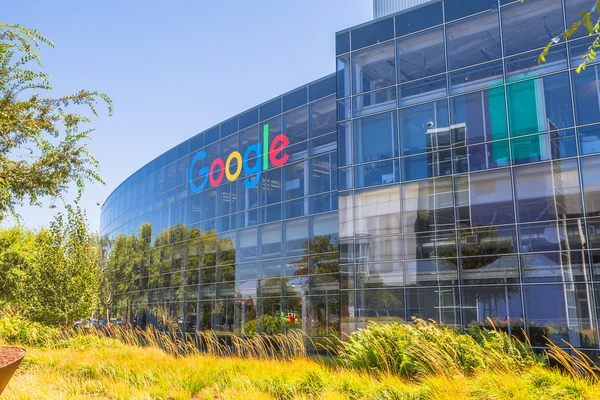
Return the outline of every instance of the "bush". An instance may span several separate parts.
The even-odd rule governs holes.
[[[61,332],[59,329],[43,325],[39,323],[30,321],[18,315],[2,315],[0,318],[0,337],[4,343],[8,344],[21,345],[40,347],[45,347],[55,345],[61,338]]]
[[[524,345],[510,338],[504,332],[481,333],[477,340],[468,335],[460,333],[438,324],[417,319],[414,324],[401,325],[396,323],[385,325],[372,323],[365,328],[352,333],[344,344],[340,354],[340,361],[343,366],[396,374],[408,377],[421,377],[432,374],[446,376],[469,375],[476,371],[489,370],[509,371],[534,365],[538,362],[533,352]]]
[[[257,334],[257,325],[261,333],[269,335],[280,334],[281,332],[281,322],[279,318],[269,315],[263,315],[257,319],[250,321],[244,325],[244,333],[248,335],[252,335]]]

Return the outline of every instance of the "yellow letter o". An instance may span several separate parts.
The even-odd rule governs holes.
[[[239,176],[241,172],[242,166],[242,158],[240,153],[236,151],[235,151],[231,153],[227,159],[225,167],[226,176],[229,181],[233,181],[237,179]],[[230,171],[230,166],[233,159],[236,159],[238,163],[237,166],[235,173],[231,174]]]

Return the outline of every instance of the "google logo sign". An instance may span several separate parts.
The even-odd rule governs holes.
[[[195,155],[190,164],[189,175],[190,186],[192,191],[196,193],[200,192],[209,184],[214,187],[220,185],[225,176],[230,181],[235,181],[239,176],[242,170],[249,176],[244,179],[244,185],[248,188],[254,188],[260,180],[260,174],[269,168],[269,160],[273,166],[278,167],[283,165],[289,160],[289,155],[283,153],[285,149],[289,144],[289,139],[286,135],[282,134],[275,136],[269,145],[268,123],[263,128],[263,142],[250,145],[245,151],[243,157],[240,152],[234,151],[227,157],[225,162],[222,158],[217,158],[208,166],[201,168],[198,172],[198,176],[195,177],[193,172],[195,164],[200,160],[206,159],[207,155],[205,151],[200,151]],[[254,166],[249,166],[249,161],[250,157],[255,157],[252,155],[256,153]],[[193,180],[198,177],[203,177],[202,182],[197,186]],[[232,172],[232,162],[237,161]]]

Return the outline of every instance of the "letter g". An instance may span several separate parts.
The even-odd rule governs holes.
[[[194,157],[190,163],[189,176],[190,187],[193,193],[197,193],[201,192],[207,184],[208,180],[208,174],[209,168],[205,167],[201,168],[198,172],[198,177],[204,175],[204,179],[200,185],[196,185],[194,182],[194,178],[193,173],[196,162],[201,159],[205,159],[207,155],[205,151],[199,151]]]

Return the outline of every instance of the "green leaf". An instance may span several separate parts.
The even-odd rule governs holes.
[[[540,64],[546,61],[546,56],[548,53],[552,45],[552,42],[549,42],[545,47],[540,55],[539,54],[538,60],[538,64]]]
[[[582,12],[581,15],[583,17],[582,21],[587,30],[589,35],[593,35],[594,31],[594,29],[590,16],[591,13]]]

